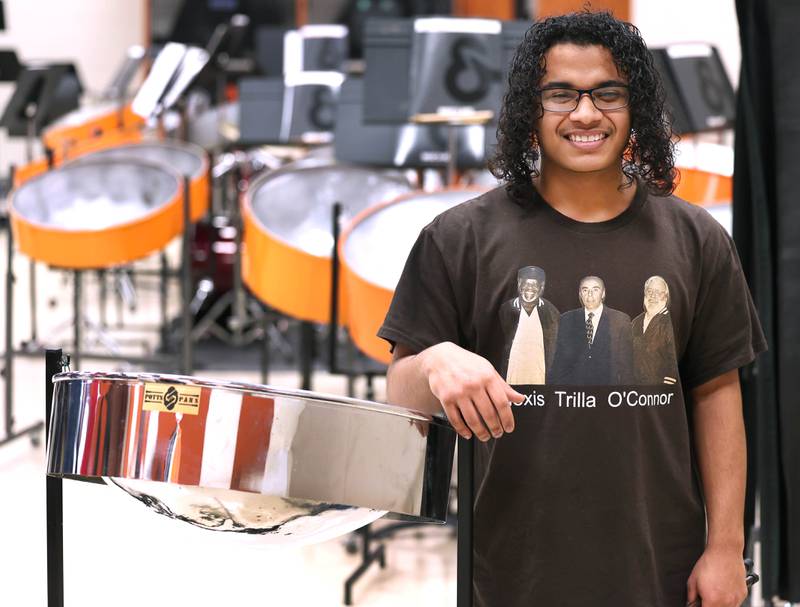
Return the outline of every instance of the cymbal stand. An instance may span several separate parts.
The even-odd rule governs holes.
[[[5,436],[0,442],[0,447],[13,441],[23,436],[29,436],[33,444],[38,445],[44,424],[41,420],[20,430],[15,430],[14,426],[13,403],[13,367],[14,361],[13,338],[13,294],[15,279],[13,271],[14,250],[12,229],[8,229],[7,234],[7,260],[5,310],[5,345],[3,374],[5,379],[4,386],[4,406]],[[12,165],[11,170],[12,180],[14,168]]]

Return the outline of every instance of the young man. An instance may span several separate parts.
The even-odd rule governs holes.
[[[478,438],[475,513],[475,597],[480,606],[679,607],[701,600],[703,607],[737,607],[747,594],[742,559],[745,449],[738,370],[766,347],[732,241],[707,212],[671,196],[675,178],[670,130],[663,116],[663,94],[652,60],[637,29],[606,14],[585,12],[542,20],[530,28],[513,62],[498,131],[498,153],[492,168],[507,184],[441,215],[422,231],[412,251],[380,335],[395,345],[388,377],[389,402],[445,413],[460,435]],[[600,277],[607,295],[604,305],[634,319],[642,310],[642,284],[659,275],[668,289],[678,378],[676,384],[628,385],[508,385],[496,369],[508,368],[509,337],[500,327],[499,310],[518,291],[517,270],[530,265],[546,271],[548,299],[559,311],[576,307],[575,288],[585,276]]]

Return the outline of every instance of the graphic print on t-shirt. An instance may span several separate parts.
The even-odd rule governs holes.
[[[507,365],[506,380],[510,385],[540,385],[545,383],[547,370],[551,366],[554,354],[560,314],[553,304],[542,297],[545,288],[546,276],[544,271],[536,266],[526,266],[519,269],[517,275],[517,286],[518,296],[504,303],[499,312],[501,328],[505,336]]]
[[[644,283],[644,311],[632,321],[632,334],[634,383],[647,385],[658,384],[675,385],[678,377],[677,360],[673,328],[669,308],[669,286],[662,276],[652,276]]]
[[[517,297],[503,303],[498,314],[505,341],[506,381],[511,385],[592,385],[596,386],[677,384],[677,363],[673,329],[669,311],[669,287],[661,276],[651,276],[644,284],[643,312],[632,321],[629,315],[606,305],[606,290],[603,278],[596,276],[584,276],[577,286],[580,307],[560,314],[553,304],[543,298],[546,279],[545,270],[536,266],[524,266],[517,271]]]

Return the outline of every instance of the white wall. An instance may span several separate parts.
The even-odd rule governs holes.
[[[76,65],[85,88],[91,92],[99,92],[107,85],[116,69],[123,60],[126,49],[133,44],[145,44],[146,28],[146,0],[5,0],[6,31],[0,32],[0,49],[14,49],[22,62],[36,60],[73,61]],[[23,147],[20,142],[8,139],[4,134],[0,136],[0,173],[4,174],[9,161],[19,163],[23,161]],[[13,84],[0,83],[0,109],[4,108],[13,90]]]
[[[641,31],[648,46],[660,46],[677,42],[707,42],[717,46],[728,74],[735,86],[738,80],[741,57],[738,26],[734,0],[631,0],[631,20]]]

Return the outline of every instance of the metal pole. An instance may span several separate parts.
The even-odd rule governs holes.
[[[191,301],[191,283],[192,279],[191,256],[191,229],[190,206],[190,182],[188,177],[184,175],[183,186],[183,226],[181,282],[182,322],[182,342],[181,373],[189,376],[192,372],[192,321],[190,305]]]
[[[97,275],[99,283],[99,295],[100,317],[100,326],[103,330],[107,328],[107,274],[106,270],[98,270]]]
[[[448,149],[449,155],[447,167],[447,175],[446,177],[448,186],[454,186],[456,182],[457,172],[458,138],[457,140],[458,130],[458,126],[452,123],[448,123],[447,127],[448,131]]]
[[[46,518],[47,540],[47,571],[48,607],[63,607],[64,600],[63,565],[64,561],[63,546],[63,504],[62,481],[60,477],[46,476]],[[51,406],[53,391],[53,376],[62,370],[63,359],[61,350],[46,350],[46,393],[45,414],[46,440],[49,441],[51,417]]]
[[[82,304],[82,271],[76,269],[74,272],[73,304],[74,325],[73,344],[73,355],[72,359],[76,370],[80,369],[81,358],[82,322],[82,314],[81,310]]]
[[[333,244],[331,268],[331,281],[330,312],[328,332],[329,364],[329,370],[332,374],[338,372],[337,355],[338,304],[339,302],[339,269],[338,246],[340,235],[340,219],[342,211],[342,204],[339,202],[334,202],[332,209],[332,226]]]
[[[458,441],[457,502],[458,506],[457,525],[458,540],[457,545],[457,607],[472,607],[473,601],[473,543],[472,539],[473,525],[473,518],[474,472],[473,468],[474,456],[472,439],[466,439],[459,437]]]
[[[162,349],[165,349],[168,341],[168,314],[167,310],[168,282],[169,278],[168,273],[168,262],[166,253],[162,251],[160,258],[160,282],[159,295],[160,317],[161,321],[160,334]]]
[[[261,363],[261,384],[268,384],[270,360],[270,339],[269,335],[270,323],[270,315],[268,311],[264,310],[261,320],[262,324],[262,340]]]
[[[29,293],[30,299],[31,333],[30,342],[34,345],[38,343],[37,326],[37,299],[36,276],[36,263],[32,258],[29,262]]]
[[[300,326],[300,369],[302,380],[301,388],[305,390],[311,390],[312,382],[313,355],[314,345],[314,326],[311,322],[305,321],[301,321]]]
[[[6,290],[5,338],[5,351],[4,355],[5,363],[5,400],[4,404],[5,410],[5,437],[12,436],[14,423],[12,403],[13,395],[13,290],[14,286],[13,259],[14,250],[13,245],[13,234],[10,224],[7,233],[7,257]],[[13,166],[10,176],[13,182]]]

